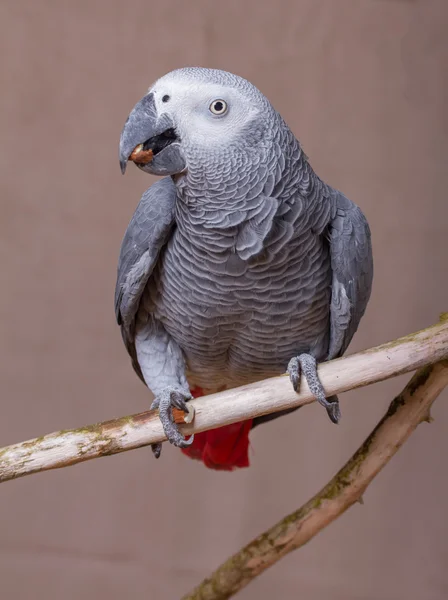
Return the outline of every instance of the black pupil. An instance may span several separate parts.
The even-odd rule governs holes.
[[[214,108],[216,112],[220,112],[222,111],[224,107],[222,102],[218,101],[219,102],[215,102],[214,107]]]
[[[162,102],[166,103],[167,102],[170,100],[170,96],[168,95],[164,95],[162,98]]]

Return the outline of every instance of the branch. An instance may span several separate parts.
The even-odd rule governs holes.
[[[324,488],[303,506],[263,533],[220,566],[210,577],[206,579],[191,593],[183,596],[182,600],[223,600],[228,599],[248,584],[254,578],[278,561],[288,553],[304,545],[357,501],[362,503],[362,494],[377,474],[389,461],[421,422],[431,420],[429,411],[433,402],[448,383],[448,359],[433,365],[420,369],[414,376],[401,394],[394,399],[385,415],[371,434],[349,461]]]
[[[62,431],[0,449],[0,482],[51,469],[64,467],[88,460],[137,448],[166,440],[156,410],[138,414],[77,429]],[[443,319],[441,323],[381,346],[347,357],[321,364],[319,368],[319,374],[328,396],[383,380],[448,358],[448,319]],[[187,435],[281,410],[311,403],[314,399],[303,379],[300,394],[294,392],[287,376],[284,375],[193,400],[189,403],[194,409],[194,422],[189,425],[182,425],[182,431]]]

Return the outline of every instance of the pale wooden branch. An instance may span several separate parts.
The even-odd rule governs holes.
[[[349,461],[324,488],[303,506],[263,533],[220,566],[210,577],[206,579],[192,592],[184,596],[181,600],[226,600],[239,591],[265,570],[277,562],[288,553],[304,545],[357,501],[362,502],[362,495],[369,484],[394,455],[421,422],[431,420],[429,411],[432,403],[448,383],[448,359],[433,365],[422,368],[416,373],[402,393],[393,400],[386,414],[371,434]]]
[[[51,469],[64,467],[95,458],[122,452],[165,440],[163,430],[155,410],[113,420],[77,429],[62,431],[0,449],[0,482]],[[448,358],[448,322],[444,318],[441,323],[411,335],[360,353],[320,365],[319,374],[328,396],[389,378]],[[314,398],[303,380],[300,395],[294,392],[287,376],[280,376],[191,401],[195,414],[193,423],[181,427],[187,435],[285,409],[312,403]]]

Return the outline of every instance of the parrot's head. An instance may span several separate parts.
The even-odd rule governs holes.
[[[123,174],[130,159],[143,171],[156,175],[174,175],[183,173],[194,167],[201,169],[219,165],[225,169],[226,160],[232,155],[231,163],[243,162],[250,157],[252,161],[262,146],[266,154],[273,137],[273,119],[279,117],[263,94],[253,85],[241,77],[219,70],[200,68],[184,68],[168,73],[153,84],[146,95],[134,107],[126,122],[121,135],[119,155]]]

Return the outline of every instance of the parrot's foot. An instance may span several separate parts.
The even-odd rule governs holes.
[[[194,434],[187,441],[179,430],[173,419],[172,408],[176,408],[188,412],[186,401],[192,399],[192,395],[184,390],[174,387],[167,387],[155,398],[151,405],[151,409],[159,409],[159,417],[168,440],[172,444],[181,448],[185,448],[191,445],[194,439]],[[151,444],[152,451],[155,457],[159,459],[162,443]]]
[[[331,400],[326,397],[325,392],[317,374],[317,366],[316,359],[312,356],[308,354],[302,354],[297,357],[292,358],[289,363],[287,371],[295,391],[299,392],[300,379],[301,373],[303,373],[311,392],[320,404],[326,408],[330,420],[334,423],[338,423],[341,417],[341,413],[338,400],[336,396],[332,396]]]

